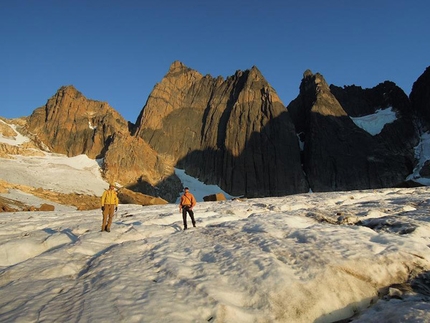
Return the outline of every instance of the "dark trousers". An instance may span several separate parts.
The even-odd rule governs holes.
[[[188,228],[187,227],[187,212],[190,216],[191,220],[194,227],[196,226],[196,223],[194,217],[194,212],[189,207],[185,206],[182,209],[182,213],[184,229]]]

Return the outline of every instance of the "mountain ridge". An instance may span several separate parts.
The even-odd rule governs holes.
[[[155,85],[134,124],[128,122],[106,102],[88,99],[72,86],[61,87],[53,97],[27,117],[25,129],[34,135],[35,140],[44,145],[51,151],[72,156],[84,154],[91,158],[102,158],[104,175],[108,181],[115,181],[135,191],[174,201],[182,185],[174,172],[174,167],[184,169],[189,174],[208,184],[215,184],[231,195],[251,197],[278,196],[304,192],[376,188],[403,185],[417,163],[414,149],[422,132],[429,128],[425,113],[428,104],[429,68],[415,82],[411,92],[412,100],[393,82],[386,81],[368,90],[354,85],[341,87],[329,85],[321,74],[304,71],[298,97],[285,106],[256,66],[244,71],[239,70],[227,78],[205,76],[175,60],[161,82]],[[351,117],[372,114],[375,110],[393,108],[398,119],[385,127],[381,133],[373,137],[352,123]]]

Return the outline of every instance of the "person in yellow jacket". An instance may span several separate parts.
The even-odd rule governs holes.
[[[185,231],[187,228],[187,213],[189,214],[194,228],[195,226],[196,228],[196,222],[194,216],[193,208],[196,204],[196,200],[194,196],[189,192],[189,188],[185,186],[184,190],[184,194],[181,196],[179,206],[179,211],[182,212],[183,221],[184,229]]]
[[[118,203],[118,199],[117,194],[114,188],[115,188],[113,184],[110,184],[108,190],[105,190],[101,198],[101,208],[103,215],[103,220],[102,224],[101,231],[105,231],[110,232],[110,229],[112,221],[114,216],[114,212],[117,211]]]

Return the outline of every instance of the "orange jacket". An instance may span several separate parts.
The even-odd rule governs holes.
[[[181,208],[184,206],[188,206],[193,207],[196,205],[196,201],[194,195],[188,192],[185,192],[181,197],[180,201],[179,208]]]

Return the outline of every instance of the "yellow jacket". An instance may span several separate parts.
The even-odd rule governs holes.
[[[108,189],[106,190],[105,190],[101,198],[101,206],[103,206],[107,204],[114,204],[114,205],[118,206],[118,202],[119,203],[116,191],[112,189]]]

